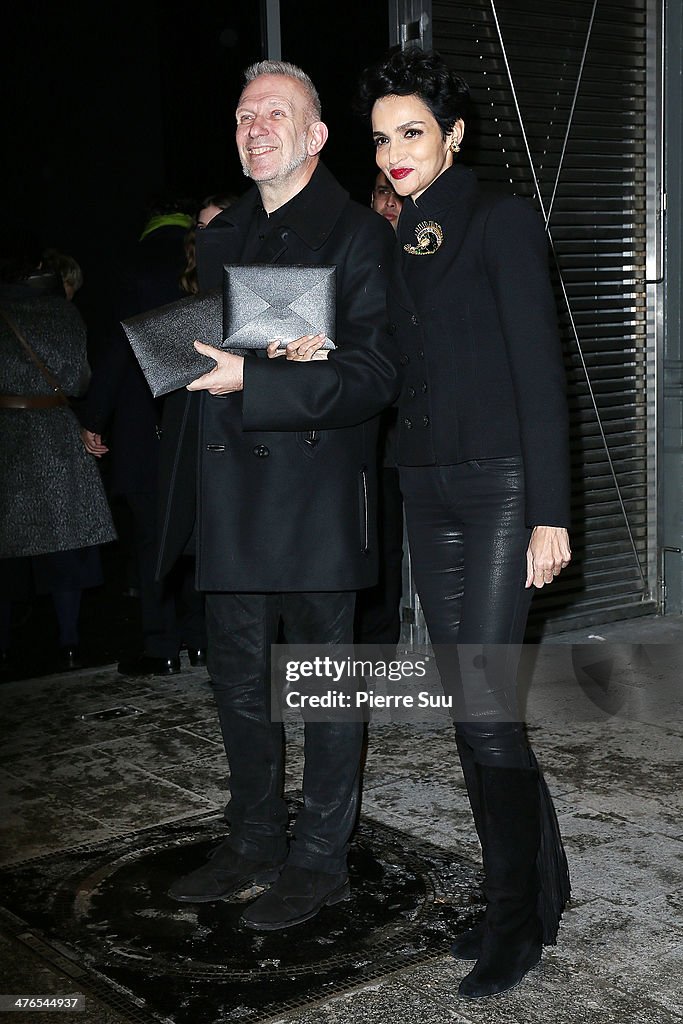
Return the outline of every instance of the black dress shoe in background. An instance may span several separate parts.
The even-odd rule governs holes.
[[[207,663],[206,658],[206,651],[202,648],[188,648],[187,651],[190,664],[193,667],[205,667]]]
[[[142,654],[135,658],[125,659],[118,664],[118,672],[127,676],[136,677],[148,675],[165,676],[176,674],[180,672],[180,661],[179,657],[166,658]]]
[[[70,671],[77,670],[83,667],[83,663],[80,656],[79,648],[76,646],[62,646],[59,651],[59,665],[62,670]]]

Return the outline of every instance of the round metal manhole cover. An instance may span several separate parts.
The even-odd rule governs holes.
[[[79,878],[70,896],[62,889],[61,913],[71,918],[71,925],[88,931],[90,951],[108,962],[148,964],[155,971],[190,972],[194,978],[224,976],[254,980],[258,973],[268,976],[285,970],[291,977],[328,970],[349,956],[350,951],[359,967],[366,956],[370,963],[380,947],[410,942],[413,932],[418,939],[421,926],[438,905],[446,917],[471,910],[473,871],[449,871],[446,864],[425,863],[409,842],[373,844],[369,836],[359,838],[350,854],[351,899],[324,910],[314,919],[286,932],[261,933],[242,927],[238,921],[246,905],[263,890],[255,888],[223,901],[200,904],[178,903],[166,895],[172,880],[200,865],[217,843],[215,836],[198,840],[195,834],[183,842],[148,845],[125,853]]]

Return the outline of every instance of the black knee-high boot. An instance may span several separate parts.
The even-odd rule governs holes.
[[[543,928],[543,945],[555,945],[560,921],[571,892],[569,871],[553,801],[533,750],[528,748],[529,764],[537,772],[540,819],[540,840],[536,863],[539,883],[538,912]],[[483,849],[486,841],[486,823],[482,808],[479,775],[476,769],[475,756],[470,744],[460,736],[455,737],[477,832]],[[457,959],[470,960],[479,958],[484,932],[484,922],[482,921],[456,937],[449,952]]]
[[[485,843],[485,836],[484,832],[485,824],[481,801],[479,776],[476,767],[473,751],[467,741],[456,734],[456,742],[464,778],[477,833],[483,850]],[[451,955],[456,959],[469,960],[476,960],[480,955],[484,931],[484,922],[480,921],[471,928],[464,931],[456,937],[450,948]]]
[[[481,952],[475,966],[459,985],[459,994],[468,998],[477,998],[503,992],[516,986],[528,971],[540,961],[543,942],[543,928],[538,912],[539,878],[537,868],[537,857],[541,841],[541,824],[539,778],[537,768],[505,768],[477,765],[484,823],[483,854],[487,903]]]

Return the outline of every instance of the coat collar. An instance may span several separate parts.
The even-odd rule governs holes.
[[[350,197],[323,164],[319,163],[307,185],[287,204],[288,210],[280,225],[296,233],[308,248],[316,251],[326,242]],[[260,195],[257,188],[253,188],[242,199],[212,220],[209,231],[215,228],[244,229],[250,222],[255,210],[260,203]]]
[[[403,265],[409,278],[416,269],[413,264],[418,263],[423,270],[427,270],[434,255],[411,255],[404,249],[405,245],[415,245],[419,239],[419,230],[426,220],[436,222],[443,231],[444,243],[450,259],[454,259],[465,237],[471,219],[481,195],[480,189],[474,172],[459,165],[453,165],[439,176],[419,198],[416,203],[410,199],[405,202],[399,219],[397,235],[400,244]]]
[[[341,187],[325,166],[319,163],[309,182],[287,205],[286,218],[279,222],[279,228],[270,234],[258,254],[258,261],[265,263],[275,262],[285,255],[290,244],[286,237],[291,230],[312,252],[322,247],[332,232],[349,199],[348,193]],[[200,289],[205,290],[222,288],[222,267],[224,263],[239,261],[246,232],[261,201],[258,188],[252,188],[238,201],[213,219],[206,230],[197,233],[196,239]]]
[[[456,203],[461,204],[465,203],[469,205],[476,197],[479,191],[479,187],[476,176],[471,169],[456,163],[438,176],[416,201],[408,200],[405,205],[414,209],[419,219],[437,217]]]

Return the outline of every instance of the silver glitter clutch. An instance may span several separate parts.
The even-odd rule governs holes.
[[[333,349],[336,330],[336,268],[332,266],[301,266],[270,264],[245,265],[224,265],[224,339],[221,347],[232,350],[265,348],[272,340],[279,339],[282,345],[301,336],[322,333],[327,337],[322,348]]]
[[[216,361],[197,352],[193,345],[195,339],[217,347],[222,347],[222,315],[223,297],[220,289],[194,296],[190,296],[126,320],[122,325],[151,390],[153,395],[157,397],[182,387],[215,367]]]

